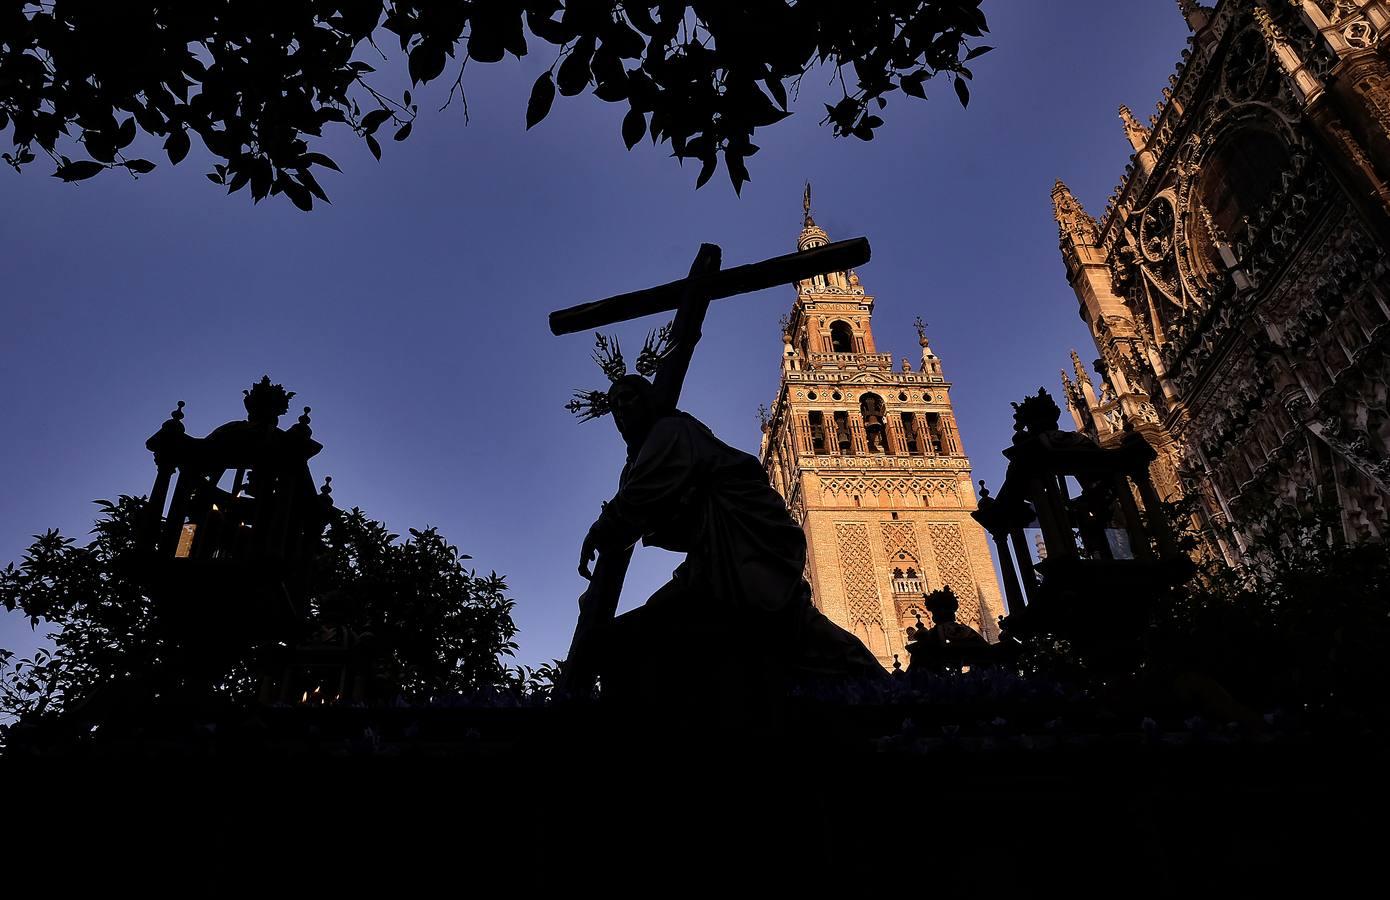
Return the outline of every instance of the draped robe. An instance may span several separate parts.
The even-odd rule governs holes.
[[[717,621],[741,631],[757,648],[783,660],[794,670],[814,675],[885,674],[881,666],[857,638],[827,620],[810,602],[810,590],[803,577],[806,558],[806,539],[755,457],[722,443],[708,428],[687,413],[678,412],[659,418],[623,470],[617,495],[606,505],[596,525],[600,551],[631,546],[640,538],[645,544],[688,554],[671,581],[648,600],[647,609],[676,621]]]

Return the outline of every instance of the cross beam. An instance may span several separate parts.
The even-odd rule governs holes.
[[[829,272],[846,270],[867,263],[872,255],[867,238],[859,237],[703,275],[691,277],[555,311],[549,315],[550,330],[557,336],[596,328],[678,308],[692,289],[708,300],[714,300],[794,282]]]

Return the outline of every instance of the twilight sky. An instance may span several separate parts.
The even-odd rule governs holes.
[[[609,420],[577,426],[563,406],[573,388],[604,385],[589,357],[592,335],[553,338],[545,325],[549,310],[681,277],[701,241],[721,244],[726,267],[790,252],[799,229],[802,181],[813,181],[815,219],[836,239],[866,234],[875,255],[858,273],[877,302],[874,326],[879,350],[917,358],[913,317],[926,318],[933,349],[942,357],[975,476],[997,487],[1011,430],[1010,403],[1044,385],[1054,392],[1071,346],[1094,357],[1062,270],[1048,192],[1058,176],[1098,215],[1131,153],[1115,111],[1122,102],[1147,119],[1186,41],[1186,27],[1173,0],[988,0],[992,53],[977,61],[971,108],[961,111],[946,80],[928,83],[928,103],[893,96],[874,142],[835,138],[819,123],[828,75],[806,77],[792,117],[757,135],[751,182],[735,197],[723,170],[697,193],[698,162],[683,168],[647,140],[626,153],[618,129],[624,108],[584,96],[558,99],[549,117],[529,134],[524,129],[525,100],[543,57],[469,68],[467,126],[458,105],[434,114],[448,88],[417,91],[423,114],[408,142],[387,144],[381,163],[346,136],[328,150],[345,171],[319,177],[334,203],[303,214],[279,197],[253,207],[246,191],[227,198],[203,176],[211,165],[197,154],[136,180],[113,174],[65,186],[36,166],[22,175],[0,171],[0,366],[7,436],[0,448],[0,563],[18,559],[33,534],[54,526],[85,541],[99,498],[148,493],[155,471],[143,443],[182,398],[192,435],[243,415],[240,392],[265,373],[298,393],[291,406],[312,405],[315,436],[326,448],[312,463],[317,480],[331,474],[339,507],[359,506],[397,531],[434,524],[484,569],[507,575],[521,633],[517,662],[535,664],[565,654],[583,582],[575,571],[581,536],[615,486],[623,451]],[[757,406],[775,395],[781,346],[777,323],[794,298],[789,286],[714,304],[681,403],[735,447],[758,451]],[[677,557],[639,548],[622,606],[635,606],[666,579]],[[0,612],[0,646],[27,651],[36,643],[26,620]],[[663,319],[656,317],[614,329],[629,347]]]

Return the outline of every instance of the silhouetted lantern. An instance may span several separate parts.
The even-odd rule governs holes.
[[[264,378],[243,394],[247,418],[223,424],[201,439],[185,433],[183,401],[146,446],[154,455],[158,472],[138,540],[144,561],[143,574],[162,620],[183,643],[218,658],[212,635],[227,649],[261,637],[293,637],[303,625],[309,568],[333,505],[327,493],[317,493],[307,462],[323,448],[311,438],[309,407],[287,431],[277,426],[293,394]]]
[[[1003,453],[1010,460],[1004,483],[996,498],[982,488],[978,510],[971,515],[987,529],[997,545],[1009,611],[1005,633],[1050,632],[1102,649],[1137,639],[1152,602],[1171,585],[1186,580],[1195,569],[1190,560],[1179,550],[1148,471],[1157,454],[1142,436],[1128,427],[1118,446],[1106,450],[1085,434],[1059,431],[1060,409],[1044,389],[1015,406],[1014,444]],[[1040,529],[1046,557],[1035,565],[1024,530],[1035,526]]]

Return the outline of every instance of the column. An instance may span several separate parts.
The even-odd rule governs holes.
[[[868,454],[867,438],[865,433],[861,414],[857,412],[850,412],[848,417],[851,436],[851,446],[854,452],[859,455]]]
[[[964,455],[958,436],[958,432],[955,425],[953,414],[949,413],[943,413],[940,418],[942,435],[946,445],[946,454],[951,455]]]
[[[913,426],[916,436],[918,446],[923,456],[938,456],[938,450],[931,437],[925,413],[920,413],[913,416]]]
[[[906,455],[906,446],[901,427],[901,419],[895,416],[889,415],[885,417],[885,437],[887,453],[896,456]]]

